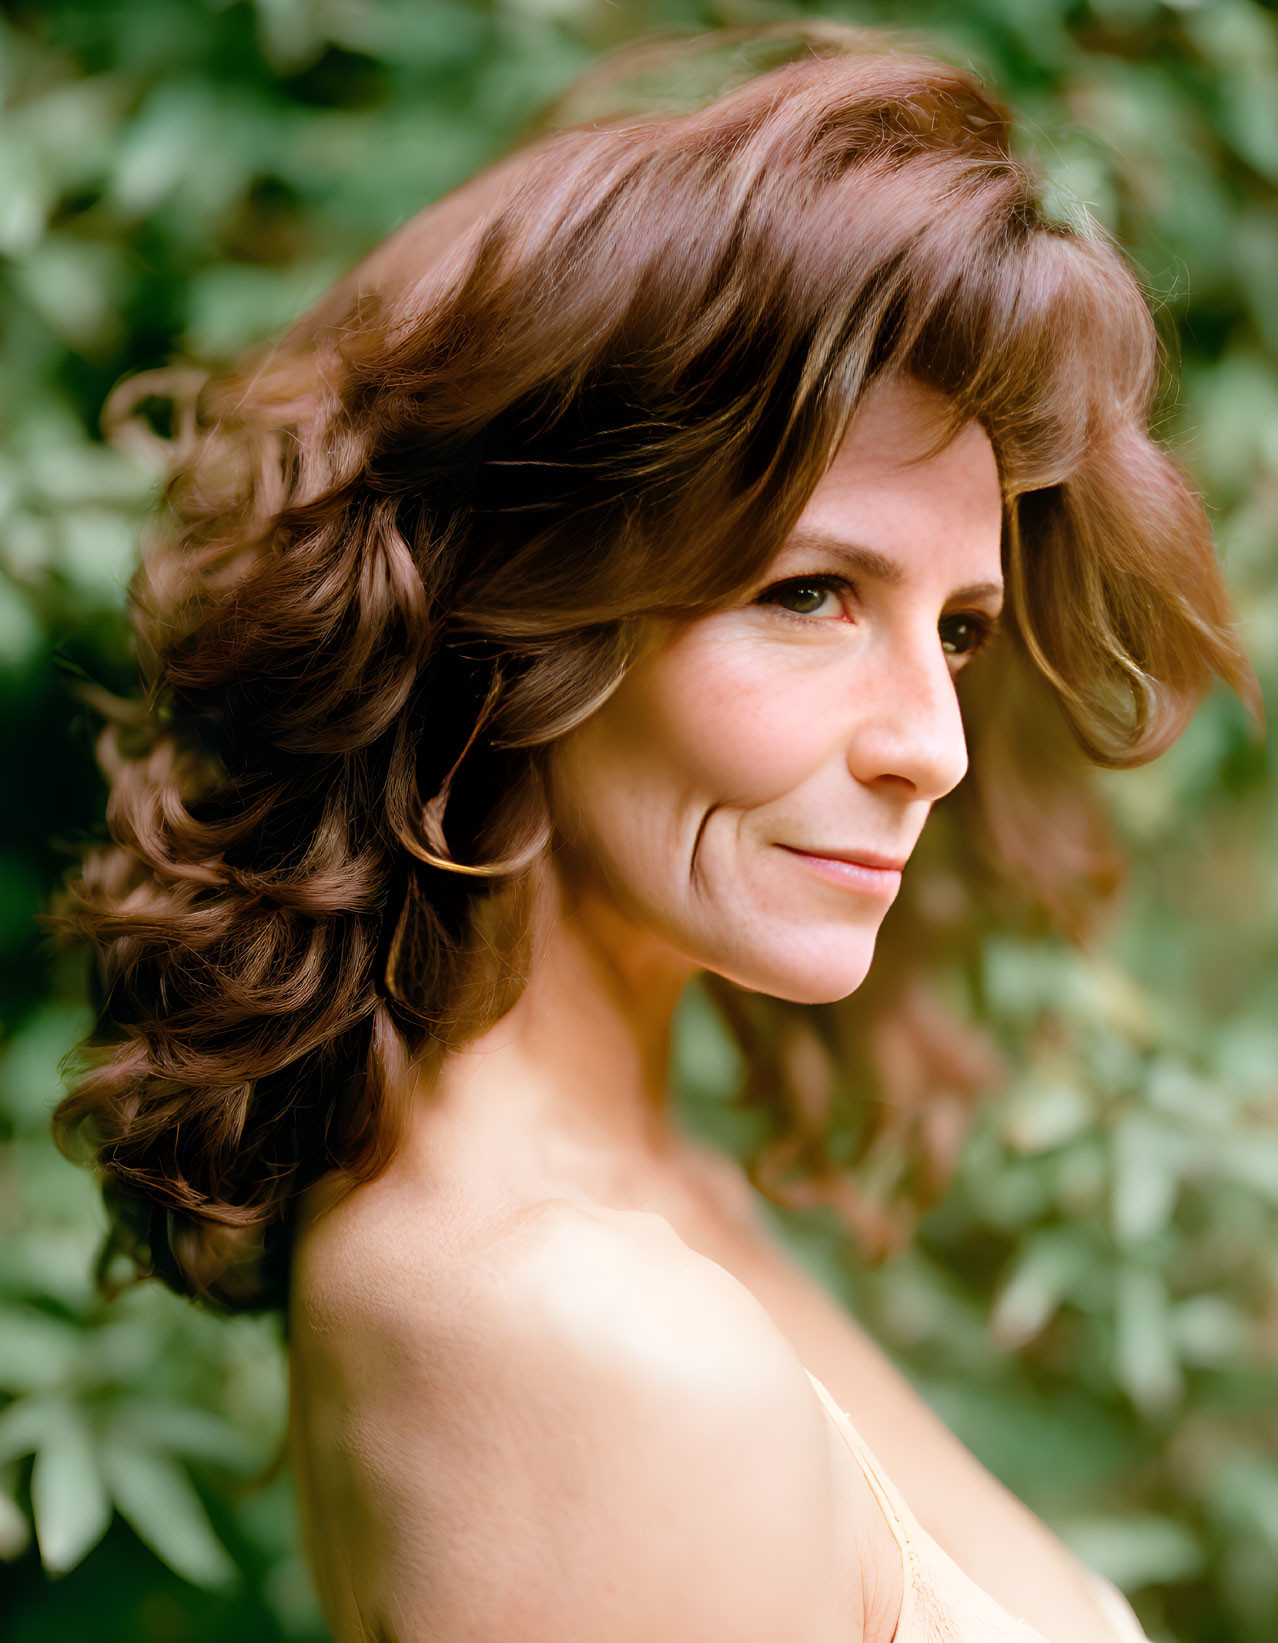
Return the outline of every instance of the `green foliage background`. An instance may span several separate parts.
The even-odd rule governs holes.
[[[10,1642],[324,1638],[301,1557],[288,1472],[272,1469],[287,1404],[279,1326],[271,1319],[214,1320],[152,1285],[100,1304],[90,1274],[104,1220],[93,1181],[58,1156],[47,1135],[60,1057],[90,1025],[82,959],[48,960],[32,917],[103,806],[87,724],[64,685],[82,671],[120,690],[132,677],[121,603],[155,473],[99,437],[103,397],[123,373],[190,354],[215,362],[289,317],[390,228],[512,142],[528,117],[604,47],[654,26],[776,19],[808,8],[680,0],[37,0],[7,6],[1,27],[0,286],[5,350],[0,505],[0,785],[7,814],[0,857],[0,1232],[0,1601]],[[1167,758],[1103,782],[1135,865],[1121,918],[1094,952],[1009,934],[982,939],[974,1004],[1005,1048],[1015,1075],[969,1131],[956,1183],[907,1254],[865,1271],[822,1215],[774,1216],[779,1234],[859,1315],[968,1444],[1087,1558],[1128,1589],[1153,1640],[1272,1643],[1278,1620],[1278,757],[1221,692]],[[823,15],[918,28],[973,62],[1018,110],[1062,195],[1085,200],[1139,261],[1182,360],[1181,398],[1163,425],[1209,501],[1246,641],[1272,701],[1278,663],[1278,16],[1253,0],[911,0],[895,5],[830,0]],[[681,1018],[679,1080],[689,1119],[742,1149],[752,1141],[731,1101],[738,1068],[695,993]]]

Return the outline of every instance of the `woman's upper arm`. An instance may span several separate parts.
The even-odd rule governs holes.
[[[532,1643],[851,1643],[863,1638],[862,1578],[837,1487],[828,1420],[792,1350],[751,1295],[729,1275],[672,1241],[634,1239],[569,1212],[542,1223],[502,1270],[500,1304],[479,1300],[484,1347],[470,1377],[466,1419],[477,1481],[472,1529],[450,1569],[411,1556],[412,1537],[396,1532],[403,1554],[383,1564],[377,1606],[398,1642],[517,1638]]]

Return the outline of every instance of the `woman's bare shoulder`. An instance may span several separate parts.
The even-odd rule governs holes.
[[[431,1360],[435,1380],[487,1384],[487,1377],[509,1372],[515,1349],[524,1383],[545,1367],[545,1353],[606,1354],[634,1346],[641,1335],[664,1327],[677,1331],[691,1351],[700,1335],[689,1323],[712,1315],[716,1342],[739,1332],[756,1368],[780,1362],[793,1373],[801,1368],[792,1349],[750,1291],[723,1268],[690,1248],[659,1213],[606,1206],[581,1196],[546,1197],[489,1208],[438,1207],[385,1182],[345,1193],[324,1183],[308,1200],[294,1244],[290,1332],[299,1349],[342,1360],[350,1378],[370,1391],[380,1365],[420,1355]]]
[[[292,1259],[292,1307],[302,1325],[311,1320],[330,1341],[349,1328],[358,1336],[381,1312],[434,1311],[454,1303],[473,1310],[481,1286],[496,1284],[495,1294],[509,1295],[508,1268],[541,1261],[544,1275],[553,1282],[562,1262],[594,1258],[615,1261],[629,1253],[638,1271],[669,1262],[700,1273],[702,1281],[734,1290],[739,1304],[755,1304],[740,1284],[685,1243],[662,1215],[647,1210],[615,1208],[579,1191],[556,1196],[493,1191],[472,1176],[464,1191],[452,1177],[447,1191],[424,1188],[415,1168],[392,1169],[371,1182],[347,1188],[336,1175],[323,1178],[307,1191],[298,1220]],[[730,1224],[741,1226],[758,1212],[754,1194],[738,1164],[708,1147],[689,1148],[688,1183]]]
[[[375,1408],[379,1434],[365,1446],[379,1469],[364,1512],[385,1515],[378,1565],[358,1599],[399,1638],[456,1636],[481,1607],[484,1628],[529,1638],[778,1637],[847,1643],[859,1637],[863,1572],[849,1560],[856,1538],[840,1509],[826,1417],[793,1350],[749,1291],[716,1264],[692,1252],[659,1215],[550,1199],[485,1229],[465,1255],[469,1277],[440,1298],[400,1250],[373,1327],[345,1349],[367,1355],[369,1371],[342,1379]],[[426,1524],[449,1523],[446,1545],[429,1540]]]

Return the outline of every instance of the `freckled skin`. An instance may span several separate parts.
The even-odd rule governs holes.
[[[552,778],[569,872],[603,891],[639,929],[656,934],[679,954],[748,988],[798,1001],[825,1002],[848,995],[865,977],[889,896],[856,895],[821,879],[777,844],[909,856],[932,804],[955,786],[967,768],[964,736],[953,680],[963,661],[942,649],[937,624],[955,588],[979,582],[999,584],[1002,505],[995,454],[983,428],[970,423],[939,456],[906,467],[934,430],[939,401],[928,389],[908,381],[875,385],[796,528],[870,545],[906,570],[899,587],[863,581],[848,606],[829,593],[816,623],[755,597],[675,627],[632,669],[612,698],[557,749]],[[822,552],[785,545],[763,582],[836,568]]]

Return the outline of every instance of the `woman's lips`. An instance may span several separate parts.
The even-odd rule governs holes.
[[[894,896],[899,889],[903,863],[874,852],[865,852],[855,859],[803,850],[787,845],[779,846],[828,881],[842,887],[867,893]]]

